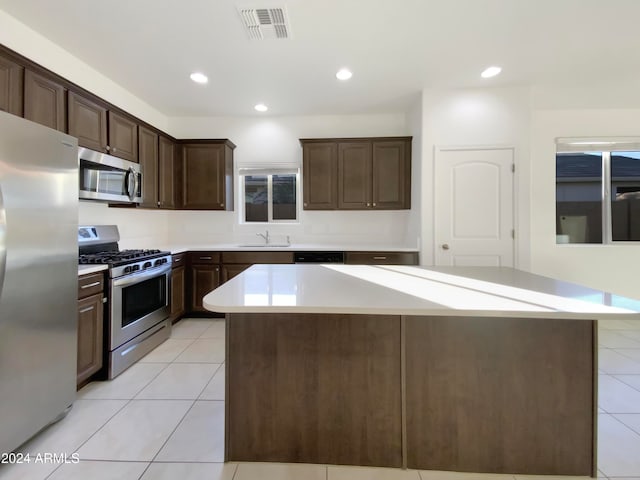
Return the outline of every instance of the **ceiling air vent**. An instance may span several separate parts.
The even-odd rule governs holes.
[[[287,17],[285,7],[277,8],[239,8],[239,12],[250,39],[258,40],[269,39],[285,39],[290,38],[290,28]]]

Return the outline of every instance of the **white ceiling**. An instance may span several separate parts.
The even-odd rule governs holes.
[[[252,107],[262,101],[270,107],[269,115],[301,115],[403,112],[422,89],[432,87],[471,87],[540,84],[583,85],[615,78],[640,79],[640,0],[167,0],[0,0],[0,8],[101,72],[168,116],[260,115]],[[293,35],[287,40],[250,40],[243,29],[237,7],[286,7]],[[480,71],[493,63],[503,67],[503,74],[493,79],[480,79]],[[353,79],[345,83],[337,81],[334,73],[345,65],[354,71]],[[198,69],[210,77],[206,87],[192,83],[188,75]]]

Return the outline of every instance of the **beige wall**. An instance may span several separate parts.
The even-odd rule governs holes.
[[[526,88],[497,88],[493,89],[454,90],[424,90],[422,98],[422,160],[420,186],[421,190],[421,260],[424,265],[434,264],[434,152],[437,147],[500,146],[513,146],[515,150],[516,173],[514,179],[515,224],[516,234],[515,267],[526,270],[530,269],[529,242],[529,141],[530,117],[530,91]]]
[[[268,163],[283,163],[302,167],[302,150],[299,139],[321,137],[402,136],[410,134],[406,116],[402,114],[375,115],[305,116],[209,118],[170,118],[170,129],[179,138],[209,138],[213,136],[231,139],[237,146],[234,152],[235,167]],[[283,238],[288,235],[293,243],[346,244],[388,245],[417,247],[417,230],[410,227],[410,211],[365,212],[361,211],[303,211],[298,225],[268,225],[271,234]],[[169,237],[172,242],[183,243],[196,239],[206,242],[241,242],[255,241],[257,233],[265,230],[265,225],[248,225],[239,223],[239,212],[237,208],[235,212],[171,212],[170,217]],[[419,163],[419,154],[414,154],[413,161]]]
[[[640,284],[633,273],[640,267],[639,245],[580,246],[555,244],[554,216],[555,208],[555,162],[554,139],[559,136],[640,136],[640,94],[635,81],[620,80],[615,84],[591,86],[547,88],[505,88],[466,90],[424,90],[409,114],[340,116],[241,118],[169,118],[109,79],[108,72],[99,72],[0,10],[0,42],[140,118],[177,137],[229,138],[238,145],[235,158],[238,164],[271,161],[300,163],[301,156],[298,137],[402,135],[414,134],[413,162],[414,182],[412,186],[414,207],[411,211],[387,212],[304,212],[301,225],[277,228],[274,233],[291,235],[295,242],[373,242],[420,247],[423,264],[433,263],[433,154],[435,146],[494,145],[513,145],[516,149],[516,195],[517,267],[633,297],[640,298]],[[260,228],[238,225],[236,212],[162,212],[108,208],[101,204],[81,202],[79,223],[115,223],[120,226],[124,248],[151,247],[170,241],[234,241],[253,237]]]
[[[99,72],[0,10],[0,43],[12,49],[177,138],[230,138],[238,147],[234,154],[236,166],[245,163],[274,162],[301,163],[301,150],[298,138],[311,137],[408,135],[405,114],[381,115],[284,117],[210,118],[169,118],[130,93],[126,89],[109,79],[108,72]],[[248,226],[238,224],[238,212],[158,212],[146,210],[116,209],[92,202],[80,202],[79,223],[119,224],[124,248],[148,247],[169,242],[189,243],[218,242],[241,242],[245,239],[254,239],[257,231],[264,230],[264,226]],[[292,241],[311,243],[360,243],[417,247],[416,227],[409,239],[409,213],[405,211],[393,212],[302,212],[301,224],[269,227],[272,233],[278,235],[291,235]]]
[[[640,136],[640,109],[583,109],[566,110],[534,110],[531,133],[531,148],[532,168],[531,175],[532,195],[536,199],[531,212],[531,252],[533,272],[570,281],[640,299],[640,284],[637,273],[640,269],[640,245],[636,243],[607,245],[555,245],[555,138],[560,137]]]
[[[166,132],[168,121],[167,117],[111,80],[108,76],[108,72],[99,72],[55,44],[35,31],[0,10],[0,43],[72,82],[86,89],[117,106]]]

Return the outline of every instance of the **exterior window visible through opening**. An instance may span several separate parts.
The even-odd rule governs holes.
[[[640,241],[640,150],[631,152],[611,152],[611,181],[610,185],[611,201],[612,241]]]
[[[275,171],[270,173],[265,169],[240,169],[240,182],[243,195],[243,221],[247,223],[257,222],[262,223],[289,223],[297,221],[298,203],[298,171]]]
[[[602,243],[602,154],[598,152],[573,152],[571,153],[558,153],[556,159],[556,229],[559,243]]]
[[[557,243],[603,244],[614,242],[640,241],[640,142],[620,141],[576,141],[559,142],[556,157],[556,225]],[[585,148],[600,146],[599,149]]]

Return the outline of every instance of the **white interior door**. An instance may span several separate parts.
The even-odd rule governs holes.
[[[513,214],[513,179],[514,149],[493,147],[455,148],[437,148],[435,158],[435,265],[474,266],[514,266]]]

